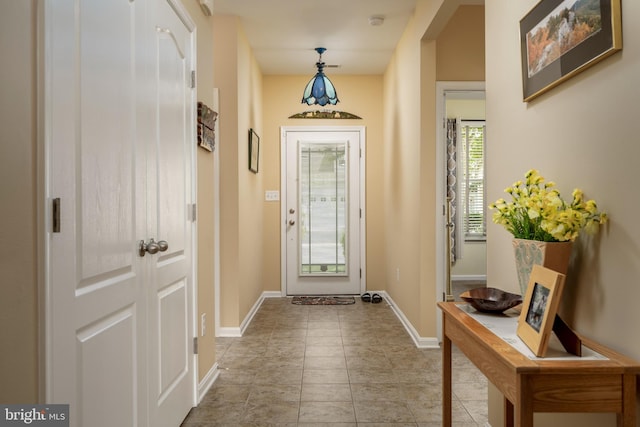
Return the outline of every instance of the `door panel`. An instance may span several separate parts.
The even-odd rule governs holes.
[[[361,135],[359,131],[286,131],[286,138],[286,291],[288,295],[358,294],[361,290],[360,271],[361,266],[360,251],[360,159]]]
[[[49,166],[48,197],[59,197],[61,201],[61,231],[48,234],[49,296],[47,327],[49,338],[48,402],[70,404],[70,424],[74,426],[95,425],[145,425],[147,421],[146,403],[145,335],[146,305],[142,301],[143,267],[135,255],[135,240],[144,227],[144,170],[134,168],[140,148],[136,143],[136,79],[133,46],[141,31],[140,2],[117,1],[113,2],[62,1],[47,5],[45,28],[49,42],[49,56],[46,70],[45,121]],[[108,410],[116,406],[123,411]]]
[[[175,426],[180,424],[194,403],[194,390],[193,373],[195,368],[191,350],[191,341],[194,333],[189,313],[191,309],[189,302],[191,297],[189,284],[192,280],[190,262],[192,256],[191,245],[191,222],[187,215],[187,205],[192,203],[190,155],[194,142],[193,91],[189,86],[192,57],[192,33],[185,25],[167,1],[161,1],[156,10],[154,43],[156,48],[153,60],[155,81],[153,99],[155,100],[154,111],[157,118],[155,139],[149,149],[156,164],[153,178],[149,182],[149,199],[153,200],[154,212],[150,229],[154,231],[151,236],[168,243],[168,250],[158,253],[152,266],[150,287],[152,292],[150,311],[156,315],[157,322],[150,322],[150,370],[160,375],[150,375],[150,388],[156,409],[153,426]]]
[[[83,399],[77,424],[83,426],[110,427],[114,425],[133,425],[131,421],[136,419],[137,404],[136,385],[132,384],[130,379],[136,377],[138,367],[136,363],[136,339],[135,324],[136,316],[134,307],[127,308],[78,331],[76,354],[78,355],[77,374]],[[104,393],[105,384],[113,384],[128,385],[115,393]],[[119,349],[111,352],[105,361],[104,354],[105,349]]]
[[[193,33],[179,16],[181,5],[174,7],[168,0],[117,0],[106,2],[82,0],[45,1],[45,123],[47,167],[47,199],[61,199],[61,232],[47,234],[47,402],[70,404],[70,426],[178,426],[195,401],[195,372],[191,341],[193,335],[193,254],[191,248],[193,224],[187,216],[187,205],[193,202],[192,184],[194,92],[187,79],[192,65]],[[139,241],[152,239],[169,241],[167,251],[139,256]]]

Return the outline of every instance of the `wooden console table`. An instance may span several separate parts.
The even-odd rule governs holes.
[[[451,427],[452,370],[451,357],[452,343],[458,347],[503,394],[505,406],[504,413],[506,427],[533,427],[533,412],[608,412],[617,413],[617,427],[636,427],[636,378],[640,371],[640,363],[582,337],[584,346],[604,356],[605,360],[556,360],[530,359],[488,329],[453,302],[439,302],[438,307],[443,311],[443,426]]]

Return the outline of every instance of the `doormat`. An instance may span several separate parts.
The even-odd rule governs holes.
[[[297,296],[292,299],[292,304],[303,305],[344,305],[355,304],[355,300],[354,297],[337,297],[315,296]]]

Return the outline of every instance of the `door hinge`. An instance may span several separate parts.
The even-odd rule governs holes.
[[[360,207],[359,212],[359,217],[362,218],[362,210]]]
[[[197,203],[196,205],[195,203],[190,205],[190,209],[189,216],[190,214],[190,219],[192,222],[196,222],[197,214]]]
[[[362,269],[359,269],[359,275],[361,279],[362,277]]]
[[[198,353],[198,337],[194,337],[193,342],[193,353],[197,355]]]
[[[60,198],[54,198],[52,202],[52,233],[60,233],[61,209],[61,202]]]
[[[195,88],[196,86],[196,72],[197,71],[193,70],[191,72],[190,88]]]

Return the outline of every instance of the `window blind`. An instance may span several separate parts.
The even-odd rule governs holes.
[[[486,235],[485,170],[485,121],[466,121],[462,120],[461,125],[461,169],[463,174],[460,191],[463,204],[463,228],[466,240],[484,239]]]

